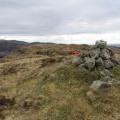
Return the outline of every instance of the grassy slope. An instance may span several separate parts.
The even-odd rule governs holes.
[[[57,50],[57,54],[50,56],[50,53],[45,55],[41,54],[31,54],[30,47],[30,52],[22,54],[17,53],[9,56],[0,63],[0,84],[4,87],[0,90],[0,94],[11,98],[15,97],[16,104],[13,106],[1,112],[6,118],[6,120],[12,119],[13,120],[118,120],[120,117],[120,103],[119,105],[120,97],[120,87],[114,87],[107,91],[103,92],[99,92],[92,94],[92,99],[86,95],[89,90],[89,87],[92,81],[97,80],[101,77],[98,71],[94,71],[80,72],[78,69],[71,65],[70,60],[72,60],[72,56],[65,56],[64,52],[59,54]],[[113,72],[120,81],[120,68],[114,68]],[[28,99],[32,100],[32,105],[28,106],[23,106],[26,100],[30,100]],[[50,57],[56,60],[54,62],[48,61]],[[41,64],[46,60],[43,67]],[[37,101],[37,105],[33,103]],[[48,50],[53,48],[47,48]],[[36,48],[34,51],[36,52]],[[68,62],[66,65],[66,61]]]

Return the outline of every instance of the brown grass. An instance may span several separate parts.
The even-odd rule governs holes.
[[[94,97],[89,97],[87,94],[89,90],[89,87],[92,81],[100,79],[100,75],[99,71],[90,71],[82,72],[78,69],[72,66],[71,62],[74,57],[68,53],[72,50],[78,50],[81,54],[84,49],[88,48],[88,46],[66,45],[52,45],[54,46],[48,45],[36,45],[23,48],[21,50],[6,57],[4,59],[0,64],[0,95],[5,97],[7,99],[14,98],[15,104],[4,110],[0,113],[0,119],[13,120],[119,120],[120,116],[120,103],[119,105],[120,97],[120,87],[114,87],[105,92],[100,92],[92,93]],[[120,77],[120,68],[114,68],[113,73],[118,80]],[[42,51],[47,51],[53,51],[48,53]]]

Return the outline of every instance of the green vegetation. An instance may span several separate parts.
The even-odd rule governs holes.
[[[120,80],[120,67],[117,67],[112,70],[112,71],[115,76],[116,79]]]

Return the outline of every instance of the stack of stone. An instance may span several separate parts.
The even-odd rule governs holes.
[[[75,59],[73,63],[81,69],[79,70],[91,70],[98,69],[103,77],[102,76],[102,80],[94,80],[94,82],[92,83],[90,88],[93,90],[98,90],[102,89],[107,88],[114,85],[120,85],[120,81],[119,81],[115,79],[114,80],[114,75],[111,73],[110,73],[109,69],[111,69],[116,66],[120,64],[119,63],[115,57],[114,54],[111,49],[107,47],[107,43],[105,41],[99,40],[101,41],[96,41],[96,42],[95,46],[92,47],[84,53],[83,54],[80,58],[76,59]]]
[[[95,68],[105,69],[109,69],[114,67],[119,64],[114,55],[114,54],[111,49],[107,47],[107,45],[106,41],[105,41],[99,40],[101,41],[96,41],[96,42],[95,46],[92,47],[84,53],[83,54],[80,58],[76,59],[78,60],[73,62],[80,68],[88,69],[91,70]]]

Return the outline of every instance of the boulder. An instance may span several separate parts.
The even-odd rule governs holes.
[[[103,68],[104,67],[104,63],[102,58],[100,56],[96,61],[96,67],[102,67]]]
[[[109,51],[106,49],[102,49],[101,52],[100,56],[105,60],[107,60],[111,58]]]
[[[96,91],[108,89],[110,87],[112,87],[110,86],[112,85],[107,82],[102,81],[100,80],[96,80],[98,81],[94,81],[90,87],[91,90]]]
[[[107,47],[107,42],[102,40],[97,40],[99,41],[96,41],[95,47],[98,48],[103,49]]]
[[[95,59],[93,58],[86,57],[85,60],[85,67],[90,70],[92,70],[95,66]]]
[[[79,71],[86,71],[88,69],[85,68],[85,64],[81,64],[77,67],[81,70]]]
[[[109,69],[114,67],[114,63],[109,59],[110,60],[104,60],[104,67],[105,69]]]
[[[83,60],[80,58],[74,58],[72,63],[76,66],[77,66],[83,63]]]
[[[99,80],[95,81],[91,84],[90,89],[93,91],[97,91],[106,90],[111,87],[114,86],[120,85],[120,81],[117,80],[113,78],[111,78],[107,76],[108,77],[104,77],[103,80],[105,81]]]
[[[101,52],[100,53],[100,48],[96,48],[98,49],[94,49],[89,51],[89,56],[92,58],[96,58],[94,59],[99,58],[99,56]]]

